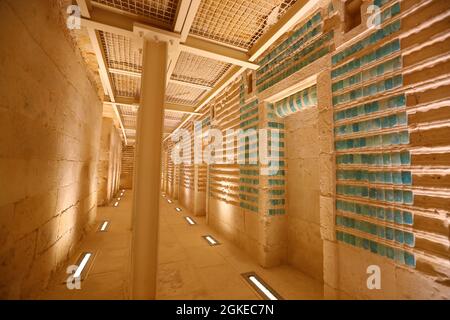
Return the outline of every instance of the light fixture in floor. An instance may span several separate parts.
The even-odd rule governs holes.
[[[251,273],[246,273],[242,274],[242,275],[247,282],[255,289],[260,296],[267,300],[282,300],[281,296],[277,293],[254,272],[249,272]]]
[[[189,225],[195,225],[196,223],[193,219],[189,217],[185,217],[185,219]]]
[[[106,232],[109,224],[109,221],[105,221],[101,223],[99,231],[102,232]]]
[[[178,212],[181,212],[182,210],[182,209],[178,207],[174,209]]]
[[[119,203],[118,200],[114,205],[114,207],[118,207]]]
[[[121,197],[120,197],[116,200],[121,201]]]
[[[89,252],[85,253],[82,256],[81,262],[79,263],[77,268],[73,276],[75,278],[80,278],[88,263],[92,256],[92,253],[87,253]]]
[[[202,236],[208,243],[211,246],[216,246],[221,244],[214,238],[210,235],[204,235],[206,236]]]
[[[170,204],[174,203],[173,202],[173,201],[169,199],[166,201]]]

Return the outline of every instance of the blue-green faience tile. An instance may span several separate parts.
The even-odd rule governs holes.
[[[403,222],[403,216],[401,211],[399,210],[394,210],[394,219],[395,223],[400,224],[404,223]]]
[[[407,252],[404,252],[404,258],[405,264],[409,266],[414,267],[416,266],[415,258],[414,255]]]
[[[381,226],[377,226],[377,235],[378,237],[385,238],[385,228]]]
[[[370,241],[370,251],[373,253],[377,253],[378,251],[378,244],[376,242],[372,241]]]
[[[403,171],[402,173],[401,171],[402,183],[406,185],[411,185],[412,183],[412,176],[410,171]]]
[[[378,244],[378,254],[382,256],[386,256],[386,246],[381,244]]]
[[[404,236],[403,231],[399,230],[396,229],[394,232],[394,237],[396,242],[399,243],[403,243],[404,241]]]
[[[411,212],[403,211],[403,223],[409,225],[413,225],[413,216]]]
[[[386,247],[386,256],[390,259],[394,259],[395,256],[394,249],[390,247]]]
[[[394,240],[394,229],[388,227],[387,226],[385,231],[386,233],[386,239],[390,240]]]
[[[408,232],[404,232],[404,243],[411,247],[414,247],[414,237],[413,233]]]
[[[392,209],[390,208],[386,208],[385,211],[386,220],[391,222],[394,221],[394,214]]]
[[[401,264],[405,264],[404,253],[404,251],[398,249],[394,249],[395,259],[396,262]]]
[[[413,204],[413,193],[410,191],[403,191],[403,203],[408,204]]]

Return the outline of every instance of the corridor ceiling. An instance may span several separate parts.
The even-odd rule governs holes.
[[[121,130],[125,144],[131,145],[135,143],[136,129],[136,117],[140,99],[142,64],[142,39],[139,39],[136,26],[148,27],[153,34],[172,37],[179,40],[169,49],[164,128],[165,137],[198,112],[216,95],[247,69],[257,69],[258,65],[254,62],[262,52],[275,42],[279,36],[294,24],[312,1],[298,0],[103,0],[75,0],[82,11],[82,29],[73,32],[85,59],[97,78],[97,83],[105,95],[105,106],[115,118]]]

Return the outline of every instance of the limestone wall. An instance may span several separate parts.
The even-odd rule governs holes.
[[[120,180],[122,161],[122,143],[120,135],[117,128],[114,125],[113,118],[104,117],[102,121],[102,129],[100,143],[100,147],[98,167],[98,184],[97,201],[99,206],[107,205],[118,191],[120,186]]]
[[[0,46],[0,271],[0,298],[29,298],[46,285],[51,274],[59,267],[63,265],[86,230],[96,217],[96,174],[101,123],[102,106],[93,85],[89,80],[80,54],[75,50],[59,16],[59,8],[55,7],[53,1],[27,0],[0,1],[0,40],[4,45]]]
[[[122,159],[120,179],[120,188],[123,189],[132,189],[133,185],[134,163],[135,147],[133,146],[127,146],[123,147],[122,155]]]
[[[256,90],[249,90],[248,74],[243,75],[207,105],[214,115],[210,128],[218,128],[225,134],[226,129],[271,128],[280,129],[280,169],[273,177],[262,176],[260,165],[214,164],[208,168],[207,213],[208,223],[224,236],[243,248],[264,266],[288,263],[305,273],[324,282],[325,298],[450,298],[449,188],[448,177],[450,143],[448,101],[449,97],[450,3],[444,0],[363,0],[359,12],[347,12],[345,1],[317,1],[315,7],[291,30],[284,35],[256,61],[261,67],[253,74]],[[367,288],[367,268],[373,265],[380,267],[382,282],[380,291]],[[296,93],[311,85],[316,86],[316,105]],[[257,153],[254,146],[248,143],[239,151],[253,158]],[[368,27],[374,8],[379,10],[379,25]],[[361,23],[355,23],[354,14],[361,16]],[[224,145],[224,150],[238,147]],[[182,169],[180,179],[187,179]]]

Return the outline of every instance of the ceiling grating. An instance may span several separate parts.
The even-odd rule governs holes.
[[[202,85],[213,87],[231,67],[231,64],[225,63],[215,60],[184,52],[182,52],[179,57],[175,68],[172,75],[172,79]]]
[[[201,89],[189,87],[189,86],[180,85],[175,83],[169,83],[166,90],[166,102],[177,104],[187,105],[192,106],[196,104],[199,101],[206,91]]]
[[[165,110],[165,119],[170,120],[176,120],[178,121],[182,119],[184,115],[183,113],[171,111],[169,110]]]
[[[111,33],[105,32],[99,32],[101,42],[106,59],[109,68],[117,69],[132,72],[142,72],[142,63],[143,55],[141,50],[135,46],[129,38]]]
[[[202,0],[201,4],[193,23],[191,30],[192,34],[228,44],[237,47],[249,50],[271,25],[275,24],[278,20],[297,0]]]
[[[167,27],[172,27],[176,18],[176,16],[179,0],[92,0],[93,5],[98,4],[122,11],[126,13],[152,20]]]
[[[140,90],[141,82],[139,78],[116,74],[110,74],[111,79],[113,84],[115,93],[117,97],[123,97],[139,99],[140,95]]]

